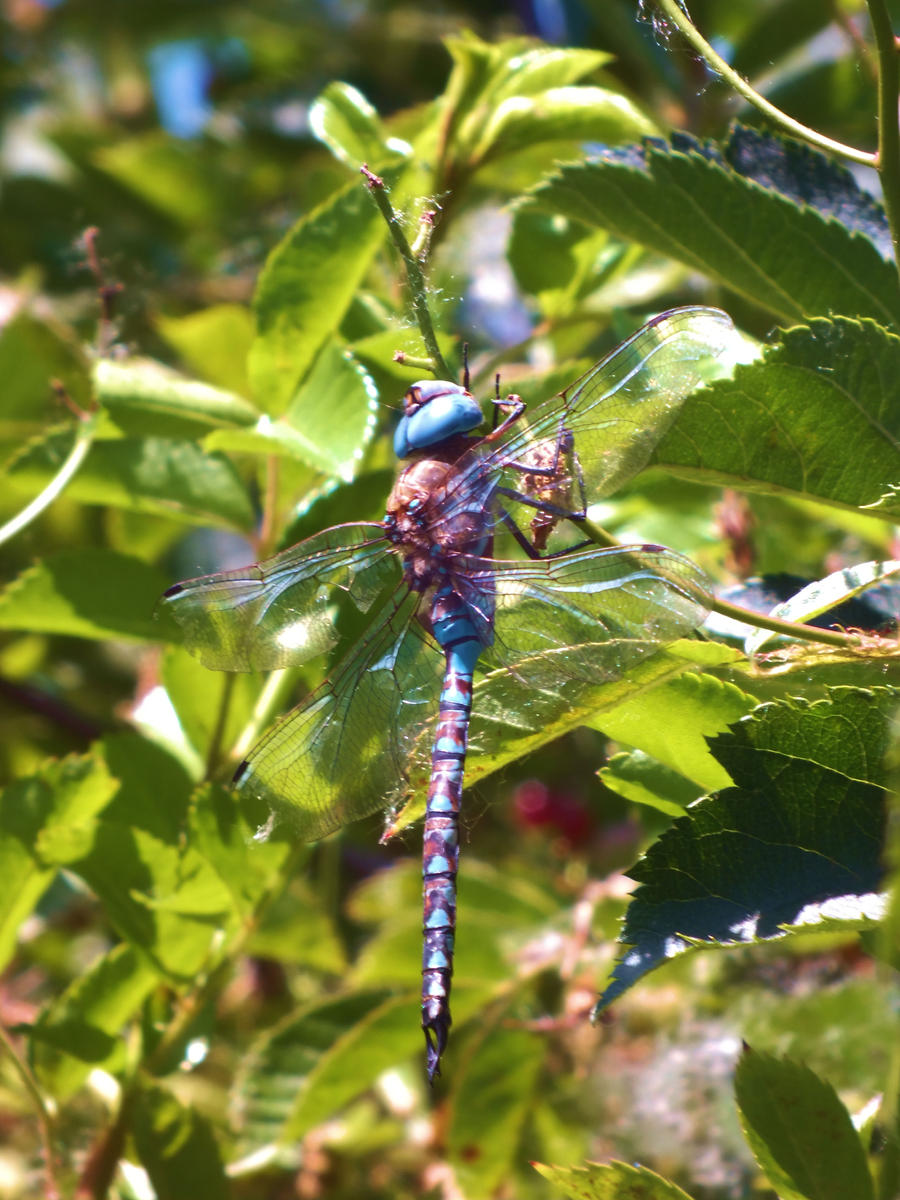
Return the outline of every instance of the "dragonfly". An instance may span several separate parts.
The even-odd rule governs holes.
[[[609,548],[586,543],[547,553],[546,543],[564,521],[574,530],[586,520],[588,502],[611,493],[646,464],[686,398],[707,379],[735,335],[729,316],[715,308],[687,307],[659,314],[563,392],[528,409],[515,395],[493,399],[494,427],[479,436],[485,414],[466,384],[426,379],[410,386],[393,447],[402,463],[381,522],[342,523],[256,564],[178,583],[162,599],[181,628],[185,646],[209,668],[231,671],[276,671],[331,652],[336,665],[323,683],[265,732],[234,773],[233,787],[303,840],[313,841],[382,808],[394,813],[417,779],[428,779],[423,836],[423,954],[421,1008],[428,1080],[434,1082],[448,1041],[455,930],[460,811],[473,696],[483,679],[505,678],[521,710],[549,693],[623,678],[642,659],[697,628],[705,617],[706,579],[693,562],[659,545],[641,544]],[[495,537],[510,534],[510,558],[494,557]],[[515,711],[499,712],[499,720],[516,720]]]

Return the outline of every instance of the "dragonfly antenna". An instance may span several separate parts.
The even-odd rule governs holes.
[[[468,392],[470,385],[469,356],[468,358],[469,347],[468,342],[464,342],[462,346],[463,374],[463,387]]]

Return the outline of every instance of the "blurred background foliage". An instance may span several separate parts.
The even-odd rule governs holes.
[[[317,1036],[327,1046],[372,1011],[389,1026],[393,1013],[381,988],[416,970],[419,878],[416,841],[379,849],[375,822],[311,852],[247,949],[185,1022],[177,989],[113,962],[146,1003],[100,1074],[37,1063],[67,1097],[57,1123],[63,1176],[81,1176],[81,1195],[225,1195],[217,1173],[193,1179],[189,1165],[222,1157],[240,1163],[235,1196],[548,1196],[527,1159],[638,1158],[683,1184],[696,1200],[748,1197],[758,1173],[740,1137],[729,1084],[740,1037],[815,1061],[854,1109],[881,1083],[878,1048],[894,1035],[871,964],[844,935],[682,960],[634,991],[598,1029],[586,1017],[610,960],[625,903],[621,870],[669,819],[606,790],[595,775],[607,741],[585,728],[468,794],[465,935],[475,962],[480,934],[519,961],[534,991],[522,1014],[545,1010],[549,1050],[539,1066],[529,1034],[486,1026],[464,1048],[476,1070],[449,1114],[423,1087],[418,1063],[384,1075],[361,1097],[339,1079],[311,1113],[297,1113],[295,1092],[305,1072],[293,1015],[354,973],[349,1010],[320,1016]],[[530,0],[429,5],[370,0],[103,2],[83,0],[5,0],[0,21],[0,318],[16,335],[0,347],[5,458],[70,421],[48,382],[58,377],[82,405],[90,395],[85,346],[117,360],[144,355],[245,399],[251,398],[245,360],[253,337],[252,296],[267,256],[299,218],[347,184],[349,173],[309,124],[315,99],[337,79],[358,88],[399,138],[428,121],[452,66],[444,39],[470,29],[488,42],[521,35],[608,54],[595,78],[629,99],[650,130],[721,136],[731,118],[755,119],[664,26],[629,0]],[[722,298],[669,259],[604,237],[592,245],[536,244],[540,229],[512,224],[507,203],[551,170],[558,147],[525,148],[506,162],[449,177],[431,282],[445,332],[468,340],[481,371],[516,358],[538,323],[548,324],[559,356],[597,356],[634,327],[636,311],[656,311],[674,300]],[[121,640],[111,615],[109,640],[18,629],[0,641],[0,765],[8,780],[122,730],[160,677],[159,655],[142,640]],[[690,12],[735,66],[794,116],[837,138],[872,146],[876,82],[854,22],[859,4],[811,0],[695,0]],[[264,484],[252,463],[237,457],[250,508],[223,476],[218,512],[188,521],[155,501],[105,503],[107,479],[69,493],[1,552],[4,583],[44,556],[73,550],[76,570],[91,572],[90,548],[121,551],[146,563],[148,596],[179,577],[253,558]],[[85,881],[60,874],[22,927],[19,950],[0,982],[0,1021],[27,1028],[118,941]],[[625,495],[618,524],[720,566],[734,545],[707,489],[654,478]],[[844,516],[829,530],[812,514],[765,496],[754,502],[756,554],[767,570],[817,571],[828,555],[887,545],[873,520]],[[391,465],[384,442],[369,451],[366,477],[310,513],[298,502],[326,476],[310,464],[286,463],[278,481],[283,542],[332,520],[379,517]],[[362,358],[381,390],[381,428],[410,376],[390,361],[405,302],[390,258],[341,328],[350,343],[387,334]],[[0,1196],[32,1196],[42,1188],[34,1115],[18,1075],[0,1058]],[[120,766],[152,809],[155,789],[188,790],[187,777],[171,758],[125,743]],[[139,1044],[168,1091],[145,1090],[128,1140],[117,1122],[113,1077],[126,1076]],[[196,723],[217,703],[222,681],[173,658],[164,669],[194,696]],[[105,326],[82,234],[96,225],[103,283],[119,285]],[[0,493],[0,517],[16,513],[42,469],[18,465],[18,486]],[[495,1120],[496,1160],[473,1163],[468,1139]],[[744,328],[764,336],[771,319],[732,296],[727,305]],[[168,1177],[160,1164],[160,1128],[190,1148]],[[238,684],[234,724],[248,717],[256,695]],[[131,412],[120,430],[141,434],[141,418]],[[566,319],[590,295],[577,331]],[[274,1144],[289,1112],[295,1136]],[[135,1163],[157,1164],[152,1187]],[[106,1179],[119,1156],[132,1167]],[[166,1126],[167,1095],[181,1102]]]

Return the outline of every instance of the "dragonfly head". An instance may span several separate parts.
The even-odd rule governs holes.
[[[460,385],[448,381],[426,380],[412,384],[404,397],[404,413],[395,432],[394,443],[395,454],[402,459],[418,451],[427,450],[454,436],[469,432],[483,422],[483,416],[480,407],[470,392]]]

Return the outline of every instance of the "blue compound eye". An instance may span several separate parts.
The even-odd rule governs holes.
[[[404,458],[414,452],[429,449],[454,436],[471,431],[481,423],[483,418],[480,407],[470,393],[459,385],[447,381],[431,380],[412,384],[405,397],[405,413],[395,432],[394,447],[397,457]]]

